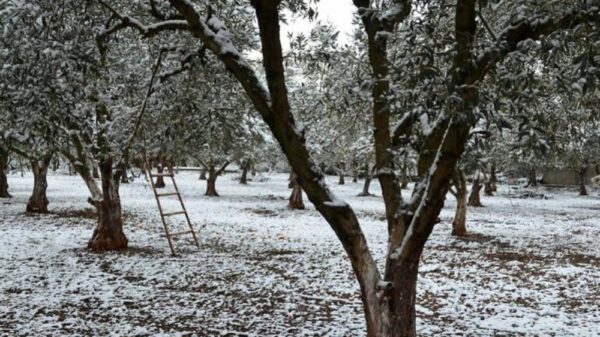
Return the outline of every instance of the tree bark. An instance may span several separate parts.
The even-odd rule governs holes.
[[[470,195],[469,196],[468,202],[468,206],[477,207],[483,207],[483,206],[480,200],[480,192],[481,188],[480,175],[479,170],[475,175]]]
[[[214,166],[211,166],[208,172],[208,177],[206,181],[207,181],[205,194],[207,196],[212,196],[217,197],[220,195],[217,193],[216,186],[216,181],[219,175],[215,174],[215,170]]]
[[[241,168],[242,170],[240,180],[240,184],[247,184],[247,176],[250,164],[251,163],[247,160],[243,160],[241,164]]]
[[[528,182],[526,186],[527,187],[536,187],[537,185],[536,170],[537,169],[533,168],[529,170],[528,171],[528,177],[527,175]]]
[[[497,192],[497,180],[496,167],[495,163],[493,163],[491,164],[490,175],[490,183],[492,192]]]
[[[467,234],[466,224],[467,206],[467,196],[468,192],[466,179],[464,173],[461,169],[457,167],[455,176],[453,178],[453,185],[455,186],[456,192],[457,205],[455,215],[452,224],[452,230],[451,235],[458,236],[466,236]]]
[[[42,158],[41,163],[36,160],[31,160],[32,171],[34,176],[34,185],[33,190],[26,207],[26,212],[43,213],[48,213],[47,205],[49,204],[46,193],[47,187],[47,172],[49,168],[52,157],[52,154],[48,154]]]
[[[292,190],[289,200],[288,207],[291,209],[305,209],[305,206],[303,202],[303,194],[301,186],[297,183],[297,176],[292,170],[290,177],[290,183]]]
[[[345,183],[345,179],[344,174],[342,170],[339,170],[338,173],[338,185],[344,185]]]
[[[121,205],[118,189],[113,176],[112,160],[108,159],[100,162],[99,166],[102,185],[102,196],[101,200],[94,200],[98,219],[97,226],[94,231],[92,237],[88,243],[88,248],[94,251],[102,251],[121,250],[126,249],[128,245],[128,241],[123,231],[123,225]]]
[[[219,169],[216,169],[214,165],[211,162],[211,164],[208,168],[208,175],[205,195],[208,196],[212,196],[217,197],[220,195],[217,193],[216,186],[216,181],[218,177],[218,176],[222,174],[229,163],[227,160]]]
[[[12,197],[8,190],[9,187],[6,173],[8,169],[8,152],[0,147],[0,198],[10,198]]]
[[[98,170],[98,165],[96,160],[92,160],[92,175],[94,179],[99,179],[100,177]]]
[[[484,177],[484,195],[489,196],[493,196],[493,191],[491,183],[491,176],[488,180],[488,177],[484,174],[483,179]]]
[[[585,196],[589,195],[585,184],[585,174],[587,170],[587,166],[584,166],[580,168],[578,172],[579,180],[579,195],[581,196]]]
[[[369,196],[373,195],[369,192],[371,181],[372,183],[372,173],[368,163],[366,163],[364,168],[364,172],[365,178],[362,191],[356,196]]]

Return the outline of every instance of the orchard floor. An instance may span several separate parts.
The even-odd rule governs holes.
[[[265,175],[243,187],[231,174],[218,179],[219,198],[203,197],[204,182],[197,180],[197,173],[183,172],[176,176],[201,239],[201,248],[196,248],[183,236],[175,244],[181,255],[172,258],[162,233],[159,215],[150,187],[142,178],[120,188],[130,249],[126,252],[95,254],[84,249],[94,227],[83,182],[75,176],[50,175],[48,193],[52,215],[25,215],[25,206],[32,184],[32,176],[8,175],[13,199],[0,199],[0,336],[365,336],[365,329],[358,289],[348,261],[333,232],[307,201],[308,210],[296,211],[286,209],[288,193],[286,174]],[[461,240],[449,235],[455,200],[450,196],[423,255],[419,276],[417,308],[419,336],[600,336],[600,196],[593,190],[588,197],[578,197],[575,190],[538,190],[549,195],[550,199],[518,199],[514,189],[502,184],[496,197],[482,197],[484,208],[469,208],[468,227],[473,236]],[[376,258],[383,263],[386,235],[381,197],[357,198],[361,183],[335,184],[336,177],[329,177],[331,189],[355,208]],[[168,209],[177,209],[175,199],[168,202]],[[376,182],[371,192],[381,195]]]

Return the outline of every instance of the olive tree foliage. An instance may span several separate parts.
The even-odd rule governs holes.
[[[127,240],[122,229],[121,207],[118,192],[118,172],[124,169],[124,161],[134,141],[135,129],[139,126],[135,122],[154,59],[136,56],[141,52],[131,52],[138,48],[144,51],[144,45],[137,39],[129,40],[127,47],[119,50],[98,52],[99,48],[105,41],[97,38],[96,32],[106,25],[96,2],[88,1],[30,1],[9,1],[6,9],[2,11],[6,23],[3,43],[13,43],[6,53],[8,62],[4,68],[13,82],[4,92],[12,104],[23,108],[8,111],[19,118],[38,121],[47,129],[41,130],[31,127],[27,131],[41,137],[69,161],[76,171],[83,179],[91,194],[89,201],[97,210],[98,224],[88,245],[91,249],[98,250],[122,249],[127,247]],[[101,184],[92,178],[92,161],[98,161],[101,173]],[[123,41],[128,39],[126,34],[120,34],[112,37]]]
[[[416,286],[420,256],[441,210],[450,181],[473,128],[481,117],[479,84],[505,60],[521,53],[529,54],[527,41],[552,39],[554,33],[569,29],[580,38],[595,38],[599,17],[598,1],[575,2],[559,0],[548,5],[545,1],[480,2],[473,0],[439,1],[382,1],[354,0],[363,31],[372,80],[370,113],[373,129],[376,173],[382,189],[389,235],[388,246],[383,269],[375,261],[352,207],[335,196],[325,184],[322,173],[311,155],[304,136],[296,123],[290,98],[280,37],[280,10],[304,2],[300,1],[253,0],[248,4],[254,7],[261,44],[263,76],[238,48],[235,36],[241,34],[230,29],[218,11],[211,10],[206,3],[186,0],[169,0],[168,4],[177,12],[177,17],[164,20],[155,15],[132,18],[132,9],[112,10],[110,15],[119,19],[105,31],[115,33],[125,28],[131,28],[147,37],[167,31],[194,35],[197,43],[213,53],[238,82],[277,140],[308,197],[335,232],[347,253],[360,287],[365,313],[368,336],[416,336],[415,316]],[[410,89],[399,76],[391,76],[395,64],[404,64],[407,73],[416,73],[428,64],[426,58],[417,63],[407,62],[402,53],[391,54],[392,45],[412,43],[412,47],[431,57],[439,71],[432,73],[444,80],[443,90],[436,90],[431,104],[438,108],[427,111],[427,121],[418,108],[397,99],[394,94],[398,88]],[[394,169],[398,151],[403,139],[418,123],[422,125],[423,135],[417,161],[418,181],[410,199],[403,199],[399,179]],[[448,38],[430,47],[419,44],[430,30],[446,29]],[[417,88],[425,88],[431,81],[425,77],[419,79]],[[242,2],[234,1],[230,5],[243,6]],[[405,36],[396,32],[406,28]],[[253,33],[245,30],[242,35]]]
[[[300,33],[291,37],[290,51],[286,56],[286,63],[288,67],[290,96],[291,104],[297,108],[295,113],[306,138],[311,154],[320,165],[340,175],[340,183],[344,183],[343,176],[347,174],[357,175],[361,170],[364,175],[369,175],[373,162],[373,150],[369,120],[369,95],[365,92],[371,81],[364,48],[353,44],[341,45],[338,40],[339,32],[332,26],[318,22],[308,34]]]

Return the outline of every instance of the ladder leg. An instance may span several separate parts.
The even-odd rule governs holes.
[[[148,159],[144,153],[145,161],[146,171],[151,184],[152,189],[158,206],[161,219],[163,226],[167,239],[170,250],[173,256],[177,255],[176,254],[166,222],[160,201],[159,197],[158,197],[154,181],[151,172],[152,168]]]
[[[194,241],[197,247],[200,247],[199,242],[198,240],[190,219],[186,208],[174,177],[172,165],[169,165],[168,168],[171,174],[171,177],[174,188],[177,193],[178,198],[185,215],[187,223],[191,232]]]

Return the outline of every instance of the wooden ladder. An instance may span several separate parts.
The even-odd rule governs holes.
[[[180,192],[176,183],[173,170],[172,165],[167,165],[168,173],[152,173],[152,167],[148,158],[144,155],[145,166],[158,207],[164,229],[172,255],[176,255],[172,241],[172,237],[180,235],[191,234],[196,246],[199,247],[199,243],[194,230],[185,206]],[[185,215],[185,218],[189,227],[189,230],[171,233],[166,221],[166,217],[181,215],[181,214]],[[160,197],[177,196],[182,209],[181,211],[168,212],[164,212],[161,204]],[[154,177],[170,177],[174,186],[175,192],[159,193],[157,191],[156,185],[153,179]]]

